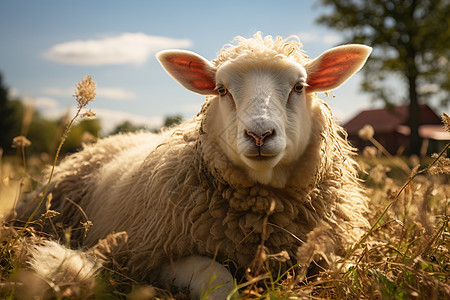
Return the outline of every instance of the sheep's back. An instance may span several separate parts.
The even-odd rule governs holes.
[[[92,221],[97,224],[101,223],[99,216],[106,216],[105,212],[111,205],[108,194],[114,191],[114,186],[124,177],[140,165],[148,154],[155,149],[164,137],[164,135],[145,132],[130,134],[121,134],[101,139],[97,143],[84,146],[83,150],[65,157],[55,169],[48,192],[52,194],[51,209],[60,213],[54,220],[72,228],[72,244],[77,246],[85,244],[82,230],[74,230],[81,227],[80,222]],[[38,213],[44,213],[44,208],[42,204]],[[45,183],[38,191],[42,192],[45,188]],[[51,170],[48,169],[46,178]],[[109,214],[109,218],[114,217]]]

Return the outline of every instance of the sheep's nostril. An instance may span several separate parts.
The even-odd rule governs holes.
[[[249,136],[253,138],[255,140],[256,146],[260,147],[264,144],[264,140],[265,138],[274,134],[274,130],[267,131],[262,134],[261,135],[251,131],[247,131],[246,129],[245,133]]]

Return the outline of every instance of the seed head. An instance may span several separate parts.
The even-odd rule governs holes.
[[[444,122],[444,127],[447,132],[450,132],[450,116],[445,113],[443,113],[441,119],[442,117],[443,124]]]
[[[31,145],[31,141],[29,141],[26,137],[22,136],[18,136],[14,138],[13,139],[12,148],[18,148],[27,147]]]
[[[90,75],[87,75],[86,77],[82,79],[83,80],[75,85],[77,89],[73,95],[75,97],[79,107],[84,107],[90,102],[94,100],[96,96],[95,90],[96,88],[96,84],[92,79]]]
[[[435,152],[432,156],[434,159],[439,158],[438,159],[433,166],[429,169],[429,173],[434,174],[450,174],[450,158],[445,157],[445,154],[438,158],[438,153],[437,155]]]
[[[96,115],[97,114],[90,109],[89,109],[84,112],[86,113],[81,114],[80,117],[95,117]]]
[[[377,148],[372,146],[367,146],[363,149],[362,154],[365,157],[369,157],[373,158],[377,156],[378,152]]]
[[[358,134],[361,139],[366,140],[372,139],[374,134],[374,130],[372,126],[367,124],[363,128],[359,130]]]

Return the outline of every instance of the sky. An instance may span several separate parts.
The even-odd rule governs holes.
[[[264,35],[282,36],[299,35],[307,54],[313,58],[330,48],[344,43],[345,39],[343,34],[318,24],[314,21],[326,11],[313,0],[241,1],[198,1],[162,0],[152,1],[82,0],[72,1],[50,0],[1,0],[0,5],[0,71],[11,95],[34,105],[47,118],[57,118],[76,106],[74,97],[75,84],[89,73],[97,84],[97,98],[89,106],[101,121],[103,134],[107,134],[118,124],[126,120],[151,128],[159,127],[167,115],[182,115],[185,119],[192,118],[200,109],[205,97],[186,90],[162,70],[154,54],[165,49],[186,49],[197,53],[209,60],[215,58],[221,47],[231,42],[236,35],[248,37],[259,31]],[[362,110],[374,106],[368,94],[363,94],[360,89],[361,74],[357,74],[342,86],[334,91],[334,98],[321,95],[331,106],[337,119],[345,122]]]

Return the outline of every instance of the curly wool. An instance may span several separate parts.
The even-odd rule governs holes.
[[[287,265],[292,265],[298,262],[310,263],[312,258],[311,249],[318,248],[309,244],[308,235],[320,225],[326,233],[320,243],[332,245],[333,251],[328,249],[322,253],[342,254],[343,249],[359,238],[368,224],[364,216],[367,200],[359,187],[355,163],[351,157],[353,153],[343,134],[343,129],[334,123],[330,109],[320,98],[314,97],[318,104],[312,107],[313,121],[311,139],[306,151],[291,167],[287,185],[281,189],[252,182],[242,168],[231,163],[210,136],[208,123],[209,103],[215,99],[209,97],[197,117],[173,129],[158,135],[147,133],[120,135],[107,138],[65,159],[57,169],[50,190],[53,194],[52,209],[62,212],[57,220],[76,229],[84,215],[73,202],[81,206],[94,225],[85,236],[80,232],[74,232],[72,239],[78,245],[91,246],[112,232],[127,231],[129,238],[126,248],[119,249],[123,260],[134,275],[151,280],[157,279],[160,266],[170,260],[196,254],[216,257],[220,261],[230,259],[243,268],[249,267],[262,240],[270,253],[287,251],[291,258]],[[308,59],[300,50],[300,44],[279,39],[258,41],[273,45],[268,51],[303,59]],[[241,49],[237,46],[222,51],[213,63],[218,64],[250,50],[252,45],[239,38]]]
[[[239,36],[235,37],[234,41],[238,45],[228,44],[223,47],[216,58],[212,60],[212,64],[218,69],[223,63],[235,60],[239,57],[246,57],[246,56],[260,60],[268,59],[272,60],[275,58],[289,57],[293,59],[297,62],[303,65],[310,61],[310,57],[305,54],[302,48],[303,46],[298,36],[293,35],[284,39],[278,35],[274,40],[271,35],[263,38],[259,31],[254,37],[249,39]]]

